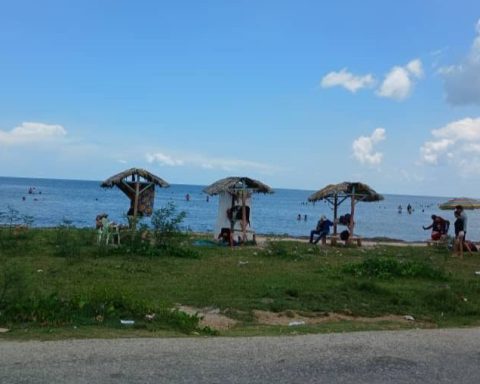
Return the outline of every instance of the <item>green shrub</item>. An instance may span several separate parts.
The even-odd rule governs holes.
[[[132,294],[115,290],[99,289],[94,290],[69,297],[63,297],[56,292],[48,294],[35,293],[27,296],[23,295],[11,296],[0,306],[0,323],[32,323],[45,326],[84,325],[96,325],[121,326],[120,319],[134,320],[136,328],[143,328],[153,331],[161,329],[173,329],[186,334],[197,332],[215,334],[211,329],[199,327],[200,318],[196,315],[189,315],[176,309],[155,305],[144,300],[134,299]],[[150,315],[150,319],[146,319],[146,315]]]
[[[382,279],[388,279],[396,277],[424,278],[438,280],[445,280],[446,276],[443,271],[428,264],[422,261],[400,260],[389,258],[382,257],[378,258],[369,258],[359,263],[351,263],[347,264],[342,268],[343,272],[352,274],[358,277],[374,277]]]
[[[62,224],[57,227],[55,233],[55,255],[61,257],[72,259],[77,258],[80,254],[80,244],[77,237],[77,231],[70,220],[64,218]]]
[[[183,211],[179,213],[176,212],[175,203],[169,202],[166,207],[154,211],[151,220],[152,227],[142,224],[135,230],[130,231],[127,236],[122,239],[122,246],[119,248],[121,253],[140,255],[149,257],[168,256],[186,258],[199,258],[199,252],[188,246],[185,234],[181,232],[180,224],[182,223],[186,215]]]
[[[1,260],[2,268],[0,275],[0,315],[8,307],[25,299],[30,294],[29,285],[28,274],[24,266],[20,261],[13,259],[6,259]]]

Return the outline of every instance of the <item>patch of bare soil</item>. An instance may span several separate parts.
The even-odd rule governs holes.
[[[324,312],[320,313],[313,313],[306,315],[297,313],[293,311],[286,311],[277,313],[259,310],[253,310],[254,314],[259,324],[270,325],[303,325],[301,324],[310,325],[328,322],[343,321],[354,321],[368,323],[372,323],[384,321],[404,323],[413,322],[404,316],[396,315],[388,315],[376,317],[359,317],[345,314]]]
[[[293,326],[298,325],[311,325],[329,322],[348,321],[367,323],[386,322],[405,323],[413,323],[424,326],[429,326],[425,323],[416,321],[412,316],[389,315],[374,317],[363,317],[340,313],[328,312],[298,313],[294,311],[273,312],[260,310],[254,310],[253,313],[258,324],[265,325]],[[231,318],[222,313],[219,308],[197,308],[178,304],[176,308],[188,314],[192,315],[196,314],[201,318],[200,325],[209,327],[218,330],[227,330],[238,324],[238,321]]]
[[[222,314],[218,308],[196,308],[188,306],[182,305],[177,305],[176,307],[177,309],[190,315],[195,315],[195,314],[201,318],[200,323],[201,326],[205,327],[207,326],[213,329],[220,330],[226,330],[234,326],[239,322]]]

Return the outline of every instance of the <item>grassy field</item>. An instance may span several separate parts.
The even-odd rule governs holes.
[[[464,260],[452,258],[446,249],[431,247],[407,247],[379,246],[372,248],[320,247],[296,241],[271,241],[261,247],[249,246],[230,248],[211,245],[197,236],[185,236],[160,251],[147,246],[138,239],[124,239],[122,247],[96,245],[94,231],[63,226],[55,229],[32,229],[19,233],[7,228],[0,230],[0,327],[9,329],[9,333],[0,333],[0,338],[36,338],[166,336],[191,335],[253,335],[428,327],[471,326],[480,324],[480,277],[473,272],[480,270],[480,256],[466,254]],[[189,315],[173,308],[179,304],[199,309],[207,307],[238,322],[235,326],[220,331],[199,322],[200,315]],[[259,311],[290,317],[321,318],[326,321],[292,327],[286,325],[262,324],[256,315]],[[135,320],[135,325],[121,325],[121,319]],[[405,315],[411,315],[415,321],[401,321]]]

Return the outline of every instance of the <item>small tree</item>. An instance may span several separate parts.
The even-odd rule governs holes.
[[[168,202],[166,206],[155,211],[152,216],[151,221],[153,228],[153,235],[156,247],[167,247],[172,244],[182,237],[180,226],[187,214],[183,211],[177,213],[175,204],[172,202]]]

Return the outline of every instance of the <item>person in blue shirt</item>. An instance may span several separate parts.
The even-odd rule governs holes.
[[[330,227],[333,226],[333,222],[327,219],[325,215],[322,215],[319,221],[318,221],[316,229],[312,230],[310,233],[310,238],[309,242],[315,244],[316,244],[323,238],[327,236],[330,232]],[[314,235],[319,235],[317,239],[313,242]]]

